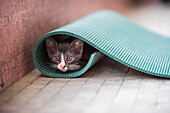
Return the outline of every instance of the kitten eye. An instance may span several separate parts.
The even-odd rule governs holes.
[[[59,56],[55,56],[54,59],[55,61],[59,61],[60,60]]]
[[[74,57],[68,56],[67,59],[69,61],[71,61],[73,58]]]

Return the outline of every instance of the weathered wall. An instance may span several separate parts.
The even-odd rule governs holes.
[[[100,9],[112,9],[121,12],[125,8],[126,8],[128,4],[128,0],[0,0],[0,90],[5,88],[26,74],[34,68],[34,65],[32,59],[32,51],[35,44],[38,39],[44,34],[49,31],[53,30],[88,14]]]

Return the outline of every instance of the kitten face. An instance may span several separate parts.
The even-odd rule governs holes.
[[[69,70],[76,70],[81,68],[81,67],[80,63],[79,65],[80,59],[82,56],[84,42],[82,40],[76,39],[75,39],[71,42],[65,42],[57,43],[53,38],[49,37],[45,39],[47,50],[48,55],[53,64],[52,67],[56,68],[64,72],[68,71]]]

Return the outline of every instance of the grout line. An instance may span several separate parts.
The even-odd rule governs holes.
[[[161,87],[163,83],[163,78],[160,78],[160,83],[158,88],[159,88],[156,96],[155,109],[157,109],[158,105],[158,100],[160,92]]]
[[[52,82],[54,78],[53,79],[48,82],[48,83],[43,86],[45,87],[39,88],[41,89],[37,92],[31,97],[30,98],[33,98],[39,93],[47,86],[48,86],[48,84]],[[27,97],[28,100],[25,101],[23,105],[24,105],[29,102],[29,97],[28,99]],[[16,112],[19,111],[20,107],[19,106],[16,110]],[[39,78],[39,77],[38,76],[38,78]]]
[[[55,95],[53,95],[49,98],[47,99],[49,100],[53,100],[53,96],[54,98],[58,92],[59,93],[62,89],[63,88],[69,83],[70,79],[68,80],[67,81],[62,87],[61,85],[60,89],[56,92],[53,94]],[[39,107],[33,110],[33,112],[36,111],[44,106],[46,103],[42,103]],[[47,100],[46,99],[46,101],[47,101]]]
[[[20,90],[15,94],[13,96],[6,100],[6,102],[2,103],[0,106],[1,106],[7,103],[15,97],[15,95],[17,95],[25,89],[30,85],[36,80],[38,79],[41,74],[40,75],[36,77],[33,81],[28,84],[27,86]],[[4,89],[4,91],[5,91],[5,90]]]
[[[124,73],[124,78],[123,78],[121,83],[116,92],[113,96],[112,98],[111,96],[111,102],[115,103],[114,102],[114,97],[115,99],[118,94],[123,84],[128,73],[130,69],[130,67],[128,67],[128,68],[125,74]],[[104,113],[107,113],[108,112],[110,107],[106,110],[108,111]],[[111,105],[112,104],[108,105],[111,106]]]
[[[136,94],[136,96],[132,104],[133,108],[134,107],[137,100],[137,98],[140,92],[142,81],[144,77],[144,73],[142,73],[139,84],[138,90]],[[131,109],[132,109],[132,108],[131,107]]]

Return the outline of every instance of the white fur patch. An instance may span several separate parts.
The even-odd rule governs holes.
[[[61,66],[65,66],[65,64],[64,55],[62,53],[61,58]]]
[[[61,57],[61,61],[57,66],[58,69],[64,72],[66,72],[68,69],[66,66],[64,58],[64,55],[62,53]]]

